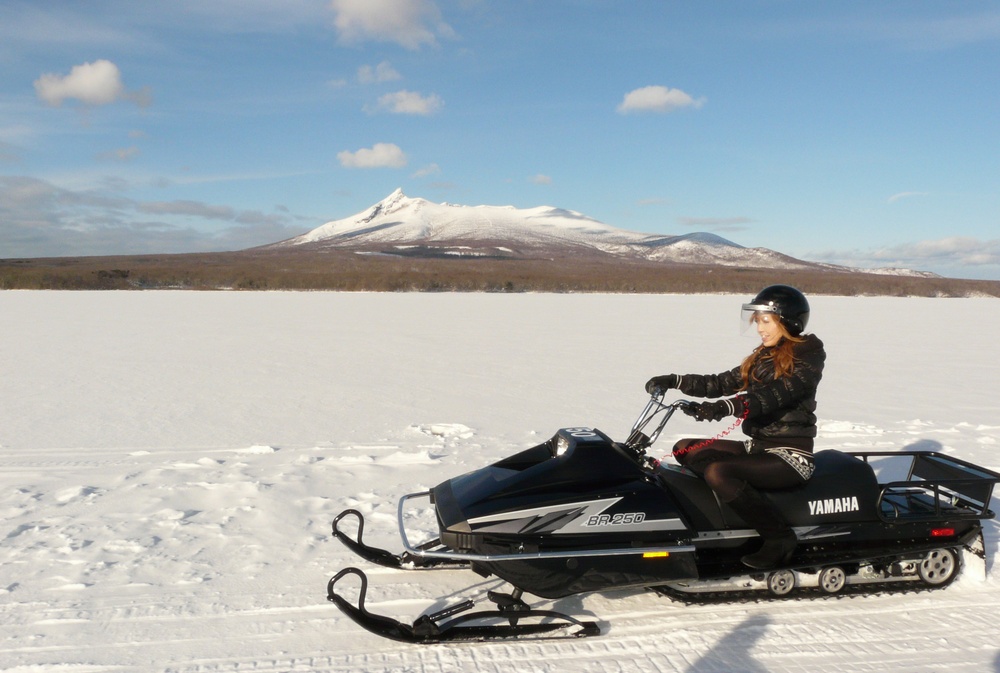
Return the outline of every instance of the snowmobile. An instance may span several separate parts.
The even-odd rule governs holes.
[[[616,442],[596,428],[566,427],[545,442],[475,471],[445,481],[428,491],[404,495],[398,502],[399,533],[404,550],[400,555],[364,543],[364,516],[354,508],[343,511],[333,521],[333,535],[363,560],[398,569],[468,568],[485,577],[494,576],[513,586],[511,593],[487,592],[494,608],[474,610],[473,600],[462,601],[407,624],[367,610],[368,576],[355,566],[343,569],[328,581],[327,598],[360,626],[380,636],[411,643],[517,638],[587,637],[601,633],[597,624],[558,611],[533,608],[521,597],[526,593],[550,600],[587,592],[645,588],[682,601],[734,596],[779,597],[802,591],[824,594],[909,587],[942,588],[954,580],[965,564],[986,558],[981,522],[995,516],[988,506],[1000,474],[939,452],[910,450],[850,452],[823,450],[815,453],[815,475],[799,487],[765,492],[795,529],[799,542],[789,563],[765,572],[748,569],[739,559],[760,544],[758,534],[717,498],[701,477],[686,468],[656,460],[647,453],[673,414],[691,401],[679,400],[667,403],[662,393],[652,395],[624,442]],[[406,528],[407,515],[420,501],[429,501],[437,523],[436,537],[417,543]],[[347,577],[357,577],[350,601],[342,592]]]

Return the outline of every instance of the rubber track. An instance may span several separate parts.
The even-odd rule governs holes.
[[[651,591],[685,604],[696,605],[726,603],[745,603],[777,600],[814,599],[839,599],[866,595],[915,593],[922,593],[946,588],[953,580],[938,586],[927,585],[917,579],[912,581],[876,582],[852,585],[848,584],[838,592],[828,593],[817,587],[797,587],[785,595],[774,595],[765,588],[757,589],[699,592],[687,592],[667,586],[649,587]]]

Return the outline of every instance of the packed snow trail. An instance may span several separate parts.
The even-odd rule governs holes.
[[[0,461],[5,486],[0,508],[9,531],[0,550],[3,631],[0,655],[4,670],[73,670],[258,671],[501,670],[606,670],[701,671],[988,670],[997,654],[996,608],[1000,599],[993,567],[989,583],[966,577],[944,590],[896,595],[685,605],[645,591],[608,592],[540,603],[600,622],[603,635],[590,640],[407,647],[367,634],[324,600],[325,580],[334,569],[358,564],[371,574],[370,608],[403,619],[501,584],[466,571],[395,571],[364,565],[329,537],[329,519],[346,506],[367,512],[371,542],[395,546],[394,498],[405,489],[426,484],[464,455],[494,444],[467,430],[432,443],[415,428],[404,428],[395,442],[371,446],[187,450],[170,453],[87,451],[88,460],[53,451]],[[348,484],[345,467],[352,473],[350,483],[369,485],[349,495],[314,495],[316,483]],[[990,559],[996,556],[997,526],[987,525]]]

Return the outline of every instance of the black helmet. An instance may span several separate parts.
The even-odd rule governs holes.
[[[745,326],[756,312],[766,312],[778,315],[782,323],[792,336],[800,336],[807,325],[810,313],[810,309],[807,299],[800,291],[793,287],[785,285],[772,285],[761,290],[751,302],[742,306],[743,316],[743,322]]]

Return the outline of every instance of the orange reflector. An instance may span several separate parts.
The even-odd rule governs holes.
[[[643,553],[643,558],[665,558],[670,556],[669,552],[663,551],[657,552],[649,552]]]
[[[955,528],[937,528],[931,530],[931,537],[950,537],[955,535]]]

